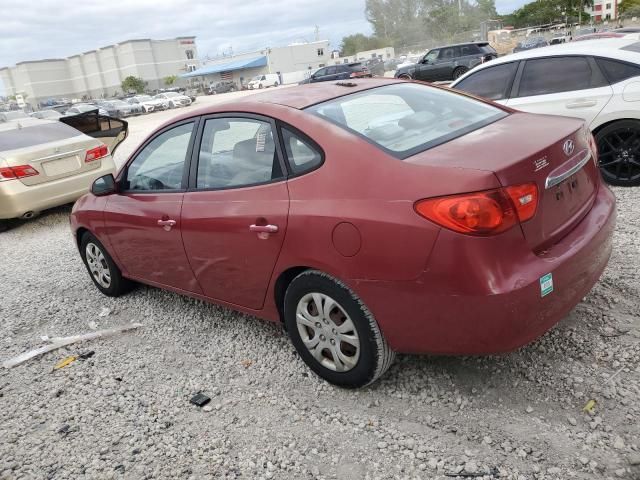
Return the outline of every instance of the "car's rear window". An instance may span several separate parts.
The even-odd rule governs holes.
[[[0,152],[18,149],[74,137],[83,134],[72,127],[60,122],[53,122],[51,123],[44,123],[37,125],[25,126],[21,128],[16,128],[5,130],[0,130]]]
[[[403,83],[375,88],[340,97],[310,107],[306,110],[363,137],[399,159],[403,159],[476,130],[505,117],[508,113],[498,108],[452,92],[418,84]]]

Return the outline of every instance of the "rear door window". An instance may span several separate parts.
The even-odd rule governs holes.
[[[640,76],[640,66],[627,63],[615,60],[602,58],[595,58],[598,65],[602,70],[609,82],[613,84],[633,77]]]
[[[527,60],[525,64],[519,86],[518,97],[524,97],[549,94],[593,88],[605,85],[595,75],[587,58],[580,56],[572,56],[570,57],[556,57]]]
[[[510,62],[483,69],[469,76],[457,84],[454,88],[482,97],[492,100],[501,100],[507,98],[510,89],[518,66],[518,62]]]
[[[319,148],[310,141],[286,127],[281,128],[282,137],[285,147],[286,156],[291,170],[294,175],[298,175],[316,168],[322,163],[323,156]]]

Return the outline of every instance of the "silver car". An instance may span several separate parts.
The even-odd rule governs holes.
[[[99,115],[96,110],[92,112],[63,118],[59,120],[42,120],[28,117],[0,124],[0,231],[8,229],[9,220],[17,218],[32,218],[43,210],[73,202],[87,192],[95,179],[116,171],[112,155],[115,149],[127,136],[128,126],[125,121]]]

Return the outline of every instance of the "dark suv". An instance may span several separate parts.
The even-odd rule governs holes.
[[[209,90],[209,94],[218,94],[223,93],[232,92],[237,90],[237,85],[232,81],[221,81],[217,83],[210,85]]]
[[[327,81],[340,80],[351,78],[373,77],[368,68],[361,63],[357,63],[341,64],[321,68],[312,74],[308,80],[302,83],[311,83]]]
[[[450,81],[456,79],[477,65],[497,58],[497,52],[486,42],[473,42],[434,48],[427,52],[417,64],[401,67],[395,73],[395,78],[407,78],[425,81]]]

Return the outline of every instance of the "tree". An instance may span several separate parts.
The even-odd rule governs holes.
[[[378,49],[389,45],[387,40],[374,36],[367,36],[361,33],[354,34],[344,37],[340,46],[341,56],[347,56],[356,54],[357,52]]]
[[[171,75],[169,76],[168,76],[163,79],[164,83],[167,87],[168,86],[174,85],[178,78],[177,75]]]
[[[511,14],[504,17],[504,22],[517,28],[556,22],[563,22],[567,19],[578,19],[581,15],[580,1],[576,0],[537,0],[525,5]],[[583,5],[587,5],[590,0],[581,0]]]
[[[630,18],[636,16],[640,16],[640,0],[622,0],[618,7],[621,15],[625,18]]]
[[[147,83],[141,78],[132,76],[128,76],[122,81],[121,86],[123,92],[130,92],[132,91],[138,93],[143,93],[146,87]]]
[[[374,35],[380,38],[388,38],[392,46],[403,47],[422,45],[429,43],[445,43],[453,41],[466,41],[472,39],[474,33],[480,29],[480,23],[486,20],[497,18],[495,0],[426,0],[366,0],[365,14],[367,19],[373,27]]]

